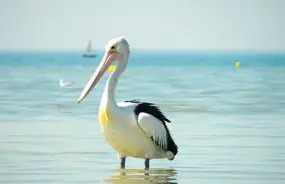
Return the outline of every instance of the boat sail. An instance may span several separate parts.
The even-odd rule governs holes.
[[[86,53],[82,56],[85,57],[96,57],[97,55],[92,52],[92,44],[90,39],[89,41],[86,49]]]

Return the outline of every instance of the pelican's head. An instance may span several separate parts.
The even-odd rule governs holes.
[[[125,38],[123,37],[118,37],[120,38],[116,38],[109,41],[106,47],[104,56],[99,65],[84,88],[78,100],[77,99],[77,103],[79,103],[88,95],[98,82],[109,67],[113,62],[118,61],[118,63],[122,65],[126,65],[128,61],[129,53],[129,45]]]
[[[105,54],[110,51],[115,51],[119,53],[124,55],[125,54],[129,53],[129,45],[125,38],[123,36],[121,37],[115,38],[109,41],[105,49]]]

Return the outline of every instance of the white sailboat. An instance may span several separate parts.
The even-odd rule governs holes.
[[[92,44],[90,39],[89,41],[86,49],[86,53],[82,56],[85,57],[96,57],[97,55],[96,54],[92,52]]]

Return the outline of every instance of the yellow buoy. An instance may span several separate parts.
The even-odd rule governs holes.
[[[115,70],[116,66],[112,65],[109,67],[109,72],[111,73]]]
[[[235,66],[238,67],[240,67],[240,62],[236,62]]]

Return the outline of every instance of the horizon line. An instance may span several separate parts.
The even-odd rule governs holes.
[[[156,49],[158,48],[153,49],[149,48],[151,49],[131,49],[131,52],[190,52],[188,53],[195,52],[251,52],[266,53],[270,52],[271,53],[285,53],[285,50],[281,49]],[[7,52],[75,52],[77,53],[78,52],[83,54],[86,53],[84,50],[78,49],[0,49],[0,53]],[[94,49],[93,48],[92,53],[96,54],[96,52],[105,52],[105,49]]]

